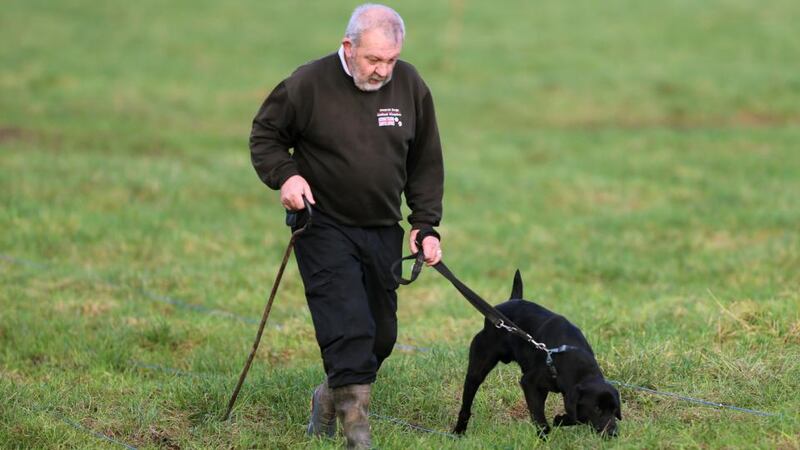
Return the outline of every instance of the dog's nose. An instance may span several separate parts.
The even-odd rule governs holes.
[[[602,428],[598,428],[597,431],[600,434],[605,438],[612,438],[617,436],[617,428],[616,423],[613,419],[606,423],[606,425]]]
[[[607,438],[612,438],[617,436],[617,429],[616,424],[609,423],[601,432],[602,435]]]

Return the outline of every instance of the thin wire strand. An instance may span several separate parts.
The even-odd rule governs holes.
[[[80,424],[70,419],[61,413],[56,411],[51,410],[37,404],[30,404],[23,407],[23,409],[27,409],[33,411],[46,414],[57,419],[75,429],[83,433],[94,437],[123,447],[129,450],[138,450],[137,448]]]
[[[63,422],[84,433],[95,437],[123,447],[130,450],[137,450],[137,448],[96,431],[95,431],[56,413],[49,413],[53,416],[59,418]]]
[[[150,300],[157,302],[164,303],[205,314],[225,317],[241,321],[246,323],[259,324],[260,318],[243,316],[228,311],[191,303],[169,296],[156,293],[143,288],[135,288],[141,295]],[[58,268],[50,264],[41,263],[0,253],[0,260],[16,265],[28,267],[41,272],[48,270]],[[79,276],[85,279],[94,281],[115,289],[122,290],[128,289],[126,287],[108,280],[98,275],[83,273],[70,269],[69,272],[75,276]],[[421,347],[405,344],[396,344],[395,347],[400,350],[410,352],[428,352],[432,349],[425,347]],[[270,326],[275,329],[281,330],[284,325],[276,324]]]
[[[674,393],[661,391],[656,390],[640,386],[633,385],[613,380],[607,380],[608,382],[627,388],[640,391],[647,392],[652,394],[666,396],[701,405],[723,409],[728,409],[760,416],[771,417],[777,417],[782,415],[780,414],[767,412],[746,408],[709,401]]]
[[[426,433],[439,435],[454,439],[458,439],[458,436],[454,434],[430,429],[417,425],[415,425],[400,419],[371,412],[369,415],[377,418],[383,420],[391,422],[411,429],[417,431],[425,432]]]

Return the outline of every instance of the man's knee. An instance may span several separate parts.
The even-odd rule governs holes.
[[[397,325],[396,320],[392,320],[388,321],[384,320],[378,328],[375,338],[374,350],[373,351],[378,361],[378,367],[391,353],[397,340]]]

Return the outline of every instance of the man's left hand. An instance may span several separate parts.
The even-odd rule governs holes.
[[[442,252],[439,239],[434,236],[426,236],[422,243],[422,249],[425,261],[428,266],[432,266],[439,263],[442,258]],[[415,229],[411,231],[409,238],[409,247],[412,254],[416,254],[419,250],[416,241],[416,237],[419,231]]]

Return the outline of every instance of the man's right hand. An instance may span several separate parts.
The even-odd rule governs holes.
[[[281,187],[280,192],[281,203],[287,210],[294,211],[305,209],[305,206],[302,197],[305,196],[309,203],[314,205],[315,201],[309,185],[303,177],[299,175],[293,175],[286,180]]]

